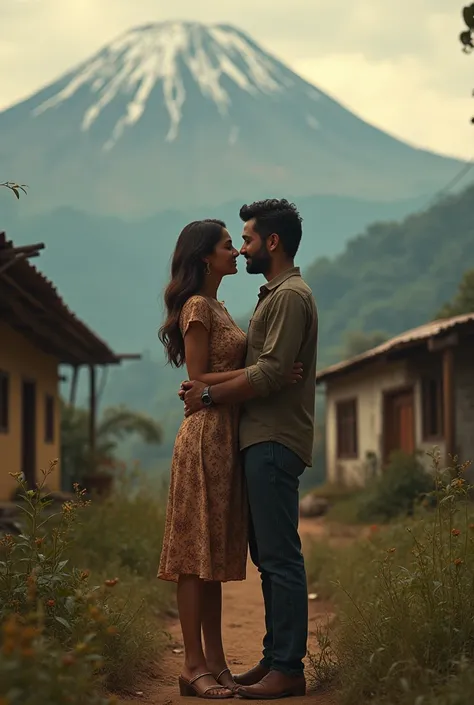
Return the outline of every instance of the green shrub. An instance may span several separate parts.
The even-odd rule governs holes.
[[[431,495],[436,511],[422,511],[419,516],[371,533],[369,537],[338,553],[337,559],[327,563],[320,576],[328,584],[336,584],[334,595],[339,607],[339,622],[332,636],[331,650],[338,665],[343,704],[371,700],[380,705],[464,705],[472,701],[474,657],[474,526],[470,519],[469,488],[464,476],[467,464],[442,471],[438,456],[434,456],[435,489]]]
[[[84,499],[85,492],[76,487],[76,499],[63,504],[60,513],[51,513],[51,501],[44,495],[47,478],[55,465],[50,465],[36,491],[29,490],[17,475],[23,500],[20,506],[23,530],[19,536],[5,535],[0,542],[0,705],[11,705],[36,703],[90,705],[108,702],[102,694],[107,686],[117,689],[131,685],[157,656],[162,640],[159,629],[150,619],[150,613],[159,615],[169,596],[151,576],[156,573],[162,533],[163,515],[161,504],[138,490],[131,496],[124,491],[102,504],[92,505]]]
[[[361,521],[369,522],[378,520],[387,521],[401,515],[412,515],[417,502],[424,496],[433,490],[433,479],[423,466],[417,456],[398,452],[393,454],[388,465],[379,477],[375,479],[359,497],[359,506],[358,515]]]

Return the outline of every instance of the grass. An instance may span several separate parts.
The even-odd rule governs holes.
[[[168,586],[156,580],[164,520],[162,496],[136,484],[119,483],[114,495],[105,501],[89,503],[78,488],[75,500],[63,505],[59,513],[54,514],[42,496],[51,467],[37,491],[28,490],[18,478],[22,494],[23,533],[19,536],[5,536],[0,539],[0,705],[32,705],[36,703],[84,705],[99,705],[114,701],[106,692],[129,690],[159,655],[164,642],[161,618],[170,601]]]
[[[374,526],[367,537],[348,547],[328,550],[325,546],[315,545],[308,557],[308,572],[321,594],[331,595],[338,608],[338,622],[323,638],[324,663],[313,662],[313,676],[321,683],[336,673],[342,704],[374,702],[379,705],[465,705],[473,699],[474,685],[474,525],[468,487],[465,477],[466,465],[443,470],[436,454],[433,458],[435,486],[422,507],[417,508],[412,517],[406,517],[382,528]]]

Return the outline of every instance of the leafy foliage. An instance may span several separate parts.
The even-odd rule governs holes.
[[[35,705],[39,702],[60,705],[66,702],[75,705],[104,705],[114,700],[104,697],[104,685],[116,689],[132,685],[158,654],[162,637],[154,624],[150,627],[150,613],[160,616],[169,595],[150,580],[157,564],[164,516],[162,505],[138,488],[122,487],[113,499],[98,506],[85,501],[83,492],[76,490],[76,498],[63,504],[59,514],[52,511],[51,500],[45,496],[47,478],[54,468],[53,463],[36,490],[29,490],[18,475],[22,499],[22,533],[18,536],[6,535],[0,539],[0,703],[6,702],[10,705]],[[152,547],[149,526],[154,526]],[[78,521],[81,515],[86,517],[87,521]],[[116,535],[117,525],[121,536]]]
[[[162,429],[158,422],[146,414],[129,409],[123,405],[105,409],[97,425],[96,432],[96,450],[95,457],[91,457],[89,446],[89,410],[75,407],[62,402],[61,436],[63,464],[73,473],[76,480],[80,479],[86,471],[98,469],[112,469],[115,462],[118,443],[126,437],[134,435],[139,437],[141,441],[150,444],[159,444],[162,439]]]
[[[341,358],[341,337],[347,329],[367,332],[382,331],[391,336],[422,324],[433,317],[437,310],[452,297],[466,269],[474,267],[474,250],[472,243],[474,228],[474,211],[472,207],[474,187],[470,186],[462,194],[449,197],[423,212],[410,216],[400,223],[377,223],[369,227],[365,233],[351,240],[343,253],[332,260],[320,258],[307,270],[306,277],[315,295],[320,312],[320,366]]]
[[[358,518],[362,521],[388,521],[401,515],[407,516],[413,514],[416,503],[433,489],[433,479],[425,469],[416,455],[407,455],[401,452],[397,452],[392,455],[389,463],[380,476],[374,480],[360,496],[358,514]]]
[[[387,340],[389,336],[382,332],[377,331],[369,333],[365,333],[361,331],[347,331],[344,336],[344,343],[341,354],[341,359],[347,359],[361,354],[372,348],[379,346]]]
[[[474,312],[474,268],[465,272],[462,278],[457,291],[451,302],[445,304],[436,315],[436,318],[448,318],[450,317]]]
[[[0,183],[0,187],[8,188],[16,197],[18,200],[20,197],[20,192],[27,194],[27,184],[19,184],[15,182],[10,182],[6,182]]]
[[[445,469],[441,467],[439,454],[433,455],[434,490],[431,495],[432,510],[421,510],[415,520],[399,522],[385,529],[375,530],[354,545],[331,550],[324,564],[324,552],[318,551],[313,555],[322,563],[315,574],[318,582],[331,588],[340,610],[340,621],[331,636],[331,655],[337,663],[342,705],[370,700],[381,705],[465,705],[472,701],[474,653],[474,535],[469,498],[470,488],[465,478],[468,463]]]

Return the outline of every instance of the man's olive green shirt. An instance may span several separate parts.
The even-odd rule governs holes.
[[[261,287],[257,306],[249,325],[247,344],[246,367],[247,378],[257,396],[244,404],[240,425],[240,446],[243,450],[254,444],[269,441],[279,442],[297,454],[308,466],[312,466],[312,455],[314,428],[315,386],[318,328],[318,316],[312,292],[301,276],[299,268],[295,267],[284,272]],[[303,379],[295,384],[288,384],[287,379],[295,362],[303,363]]]

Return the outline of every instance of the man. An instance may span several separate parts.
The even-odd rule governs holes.
[[[248,672],[234,677],[239,686],[238,695],[250,699],[269,699],[306,694],[303,660],[307,650],[308,602],[305,568],[298,529],[299,507],[299,477],[312,462],[318,321],[315,302],[294,261],[302,235],[301,218],[295,206],[287,201],[273,199],[242,206],[240,217],[244,221],[242,254],[246,259],[248,273],[265,275],[267,283],[261,287],[256,308],[249,326],[245,375],[209,388],[197,381],[184,382],[185,415],[191,414],[207,405],[243,403],[240,438],[251,513],[250,554],[261,575],[265,612],[266,634],[263,641],[263,657],[260,663]],[[303,364],[302,380],[293,385],[284,384],[296,360]]]

